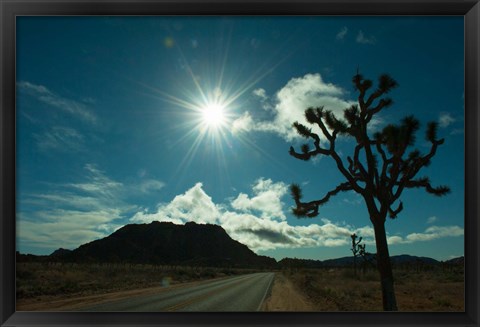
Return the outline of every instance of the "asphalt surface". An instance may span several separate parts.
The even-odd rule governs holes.
[[[232,277],[219,280],[213,280],[194,285],[171,289],[166,288],[157,294],[145,296],[139,296],[105,303],[87,307],[80,309],[80,311],[125,312],[166,312],[171,311],[218,312],[249,311],[258,311],[267,295],[271,287],[275,273],[257,273]]]

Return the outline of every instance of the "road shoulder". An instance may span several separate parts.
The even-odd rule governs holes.
[[[293,284],[281,273],[276,272],[272,288],[270,294],[263,303],[261,311],[275,311],[279,312],[284,311],[294,311],[299,312],[314,311],[314,306],[307,298],[307,297],[297,290]]]

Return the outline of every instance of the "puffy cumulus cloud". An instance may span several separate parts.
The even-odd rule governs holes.
[[[163,212],[159,211],[155,213],[150,213],[145,208],[145,210],[135,213],[130,220],[133,223],[149,223],[154,221],[171,222],[177,224],[183,224],[184,222],[182,219],[178,218],[172,218],[168,216],[163,216]]]
[[[252,189],[254,194],[254,196],[250,198],[247,194],[241,193],[233,200],[231,204],[233,208],[244,212],[257,211],[261,213],[261,217],[272,219],[278,218],[282,220],[287,219],[283,211],[283,202],[281,202],[281,198],[288,192],[288,186],[283,182],[273,183],[271,179],[261,179],[263,178],[257,180]]]
[[[176,196],[171,202],[159,205],[156,212],[150,213],[145,210],[137,213],[131,217],[130,221],[134,223],[148,223],[155,221],[172,222],[178,224],[189,222],[218,224],[223,227],[232,238],[246,245],[255,252],[283,248],[332,247],[347,246],[351,243],[350,235],[354,233],[363,237],[364,244],[375,245],[374,229],[370,225],[355,227],[345,223],[333,222],[325,218],[319,219],[320,223],[306,226],[292,226],[285,217],[285,205],[281,200],[286,195],[288,188],[284,182],[275,182],[270,179],[260,178],[252,186],[250,194],[240,193],[236,197],[229,199],[229,203],[216,204],[212,199],[203,189],[202,183],[198,183],[184,193]],[[459,236],[463,235],[463,229],[457,226],[440,227],[436,226],[431,226],[422,233],[412,233],[405,236],[396,235],[388,237],[389,245],[433,240],[438,238]]]
[[[331,247],[347,245],[349,241],[349,237],[354,231],[350,230],[346,227],[328,223],[324,225],[312,224],[308,226],[292,226],[286,221],[281,221],[271,220],[255,216],[250,214],[227,211],[222,216],[220,224],[227,232],[231,237],[246,245],[254,251],[275,249],[278,248],[299,248],[323,246]]]
[[[193,221],[199,223],[217,223],[220,216],[220,208],[215,205],[210,196],[205,193],[202,182],[197,184],[185,192],[184,194],[178,195],[169,203],[159,205],[156,213],[140,212],[135,214],[131,219],[132,222],[138,222],[167,221],[177,223],[181,223],[189,221]]]
[[[219,223],[227,232],[232,238],[246,245],[251,249],[255,251],[289,247],[296,247],[301,246],[299,238],[286,231],[292,227],[285,222],[280,222],[262,218],[246,213],[241,213],[230,211],[225,211],[220,219]]]
[[[344,92],[340,87],[331,83],[326,83],[322,78],[320,74],[315,74],[307,74],[302,77],[293,78],[271,98],[267,96],[265,90],[261,89],[254,90],[254,94],[261,99],[264,108],[268,110],[272,115],[272,119],[268,120],[256,120],[251,114],[247,112],[232,123],[234,128],[245,127],[243,129],[248,131],[252,130],[259,131],[276,133],[287,141],[291,141],[300,137],[291,125],[296,121],[308,125],[304,116],[305,110],[309,107],[315,107],[322,106],[331,111],[339,117],[343,117],[343,110],[355,103],[342,99]],[[266,104],[267,100],[271,102]],[[320,128],[316,131],[320,132]]]
[[[398,236],[394,236],[388,237],[389,244],[405,244],[418,242],[429,241],[441,238],[450,237],[456,237],[464,235],[464,229],[458,226],[431,226],[426,229],[423,233],[411,233],[404,237]]]
[[[253,129],[254,127],[254,123],[252,118],[249,112],[248,111],[243,114],[243,115],[236,119],[232,122],[232,132],[236,134],[240,132],[247,132]]]

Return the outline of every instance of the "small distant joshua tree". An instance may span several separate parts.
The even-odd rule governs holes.
[[[428,177],[416,177],[420,170],[429,165],[439,146],[444,143],[444,139],[437,139],[437,125],[434,121],[427,124],[426,139],[430,144],[430,151],[422,155],[418,149],[410,150],[415,142],[415,135],[419,128],[419,121],[412,116],[405,117],[398,125],[390,124],[372,135],[369,130],[369,125],[375,115],[392,105],[393,100],[384,96],[397,86],[397,82],[388,75],[384,74],[379,77],[377,88],[366,95],[373,85],[372,81],[364,78],[358,72],[353,77],[353,84],[358,94],[358,103],[344,110],[344,119],[338,119],[332,112],[321,107],[309,108],[305,111],[305,117],[309,124],[318,126],[325,139],[323,139],[310,128],[297,122],[292,125],[300,135],[313,142],[313,149],[310,143],[304,144],[298,152],[290,146],[290,154],[295,158],[306,161],[318,155],[331,157],[345,180],[318,200],[302,202],[302,189],[296,184],[291,185],[290,190],[296,205],[292,212],[298,217],[317,217],[320,206],[328,202],[330,198],[341,192],[353,191],[361,195],[367,208],[375,232],[377,268],[380,275],[384,311],[397,311],[393,277],[385,229],[385,223],[387,216],[394,220],[404,208],[400,198],[404,190],[414,188],[423,188],[426,192],[438,196],[446,195],[451,190],[446,186],[433,187]],[[347,163],[343,160],[336,148],[336,140],[340,135],[355,141],[355,147],[352,155],[347,157]]]
[[[353,255],[354,275],[357,276],[357,256],[361,255],[361,253],[365,254],[365,246],[364,244],[360,244],[362,240],[362,237],[358,237],[355,233],[351,235],[352,243],[351,252],[352,250]]]

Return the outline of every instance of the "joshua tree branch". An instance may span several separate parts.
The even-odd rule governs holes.
[[[292,193],[296,206],[293,210],[294,214],[299,217],[314,217],[318,215],[319,206],[329,201],[331,197],[336,195],[341,192],[352,190],[352,186],[349,182],[345,182],[338,185],[334,190],[330,191],[321,199],[309,202],[301,202],[301,194],[298,190],[294,191],[295,186],[297,188],[299,187],[293,184],[291,188]]]
[[[352,174],[353,175],[358,173],[356,172],[360,172],[360,174],[354,176],[358,176],[361,177],[361,180],[366,181],[367,179],[367,172],[359,159],[359,155],[360,151],[363,147],[363,145],[362,144],[358,144],[355,148],[353,161],[350,157],[347,158],[349,162],[349,170]]]
[[[446,195],[451,190],[446,186],[444,186],[432,187],[430,182],[428,178],[422,178],[415,180],[411,180],[404,183],[404,187],[407,188],[425,188],[425,190],[429,193],[439,196]]]
[[[428,165],[431,159],[435,154],[437,150],[438,146],[444,143],[444,138],[439,140],[432,140],[432,146],[428,154],[418,159],[413,163],[411,168],[408,173],[405,174],[399,182],[394,179],[394,184],[398,187],[394,195],[393,200],[397,200],[401,195],[405,187],[406,188],[425,187],[426,191],[433,194],[438,195],[443,195],[449,192],[449,188],[445,186],[441,186],[437,188],[433,188],[430,184],[428,180],[425,181],[425,179],[413,180],[415,176],[420,170],[424,166]]]
[[[295,151],[293,147],[290,147],[289,154],[298,159],[300,159],[306,161],[310,159],[310,158],[319,154],[326,155],[326,156],[330,155],[330,151],[319,147],[312,151],[310,151],[307,153],[299,153]]]
[[[397,208],[398,209],[393,210],[390,206],[389,209],[388,208],[390,218],[394,219],[395,218],[396,218],[399,213],[403,210],[403,204],[400,200],[400,202]]]
[[[357,179],[349,173],[349,172],[345,167],[342,160],[336,151],[332,150],[331,155],[331,156],[335,161],[339,170],[345,177],[350,184],[352,188],[352,189],[361,194],[363,194],[364,193],[364,189],[359,186],[357,182]]]
[[[330,141],[332,141],[332,137],[333,139],[336,134],[334,135],[330,134],[330,133],[326,127],[324,121],[323,123],[322,119],[324,116],[324,112],[323,107],[312,109],[314,108],[308,108],[305,114],[306,117],[309,122],[313,122],[317,124],[321,130],[324,136]]]

